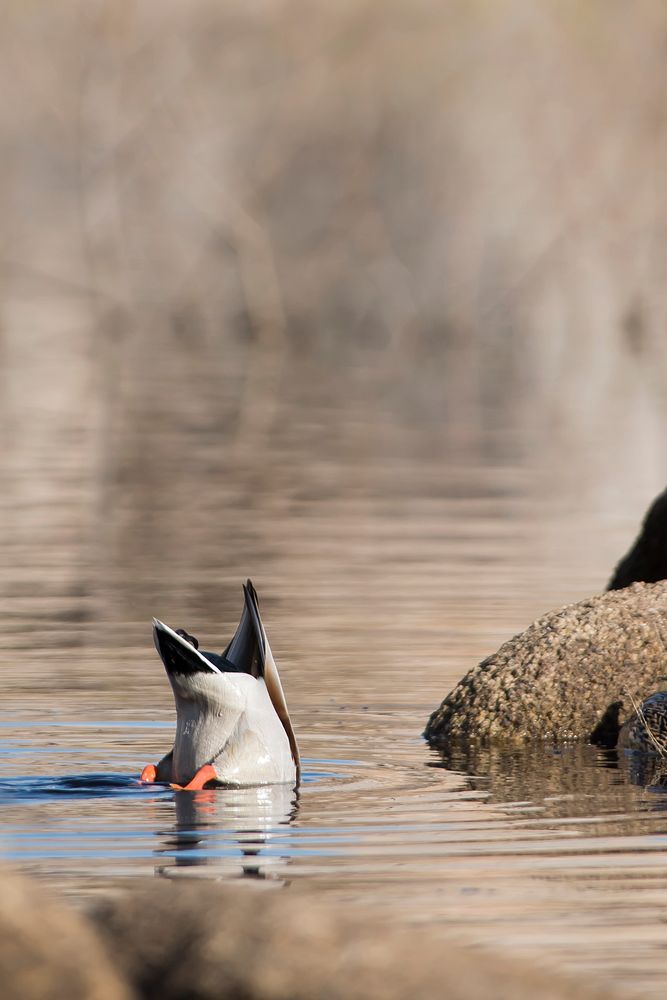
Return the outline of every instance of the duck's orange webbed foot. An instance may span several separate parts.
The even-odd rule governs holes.
[[[199,769],[189,783],[184,786],[177,784],[171,782],[171,787],[176,790],[198,791],[204,789],[208,782],[218,780],[217,774],[214,767],[210,764],[206,764]]]
[[[156,765],[150,764],[144,767],[140,776],[140,782],[153,783],[157,781],[157,769]]]

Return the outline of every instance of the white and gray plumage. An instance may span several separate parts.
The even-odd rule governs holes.
[[[149,766],[141,776],[146,780],[174,783],[180,787],[189,786],[200,772],[207,775],[206,780],[234,786],[297,782],[299,777],[299,754],[280,679],[261,618],[256,591],[249,579],[244,587],[244,608],[235,635],[222,654],[198,650],[198,641],[182,630],[175,631],[157,619],[153,620],[153,635],[156,648],[164,664],[174,695],[177,717],[174,747],[155,767]]]

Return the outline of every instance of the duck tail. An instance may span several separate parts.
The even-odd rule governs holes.
[[[300,772],[300,757],[295,735],[292,726],[283,689],[278,672],[261,618],[257,592],[249,578],[243,588],[247,611],[252,619],[254,627],[259,634],[261,643],[263,676],[273,706],[284,727],[288,738],[293,759],[299,776]]]
[[[257,605],[248,589],[244,585],[244,606],[236,632],[222,655],[227,660],[235,667],[256,677],[264,676],[265,660],[265,640]]]

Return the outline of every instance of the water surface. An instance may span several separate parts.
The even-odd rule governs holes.
[[[347,904],[374,903],[399,921],[419,922],[558,967],[585,971],[648,996],[662,996],[667,960],[667,794],[658,776],[644,773],[635,761],[576,746],[442,755],[428,748],[420,735],[430,713],[465,670],[548,608],[598,592],[633,535],[645,498],[628,491],[623,512],[601,488],[573,491],[532,455],[510,421],[490,419],[477,447],[462,450],[435,434],[432,426],[356,401],[348,382],[341,396],[313,370],[299,373],[296,359],[274,381],[273,409],[265,421],[227,425],[210,405],[220,385],[198,370],[197,392],[185,399],[176,392],[184,370],[142,369],[142,399],[151,401],[147,412],[135,399],[113,425],[83,423],[66,403],[70,393],[84,391],[86,366],[68,372],[75,385],[51,385],[48,337],[41,353],[13,357],[17,384],[49,385],[22,403],[20,433],[5,435],[0,634],[3,692],[0,716],[0,856],[78,898],[144,877],[262,878],[281,891],[303,883]],[[205,648],[222,650],[238,619],[245,577],[255,581],[305,761],[302,787],[187,793],[137,783],[142,767],[167,751],[173,729],[172,693],[151,642],[152,615],[196,634]]]

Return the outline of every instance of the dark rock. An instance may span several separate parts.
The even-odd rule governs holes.
[[[438,997],[448,1000],[558,1000],[610,998],[609,990],[590,988],[579,982],[575,985],[551,973],[538,970],[519,959],[514,961],[445,941],[422,928],[398,928],[356,909],[353,917],[341,909],[321,905],[310,893],[215,883],[196,879],[153,882],[126,896],[105,902],[93,916],[102,935],[140,995],[148,1000],[340,1000],[428,1000]]]
[[[129,1000],[134,995],[118,975],[93,931],[76,912],[52,899],[40,883],[3,869],[0,878],[0,994],[3,1000]]]
[[[608,586],[608,590],[625,588],[635,582],[656,582],[667,578],[667,489],[654,500],[645,517],[639,536],[630,550],[618,564]]]
[[[632,698],[639,703],[659,686],[658,681],[667,671],[667,582],[648,584],[639,583],[622,590],[612,591],[546,614],[466,674],[430,718],[424,734],[433,744],[442,745],[458,740],[501,738],[511,740],[588,738],[613,702],[623,702],[627,713],[631,710]]]

